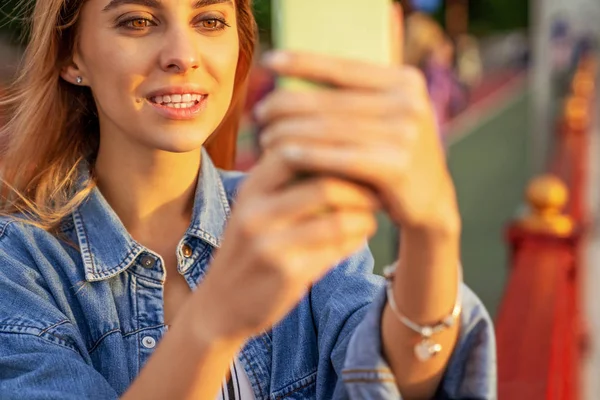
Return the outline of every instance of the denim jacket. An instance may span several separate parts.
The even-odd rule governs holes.
[[[96,188],[61,226],[62,239],[38,228],[7,218],[0,219],[0,399],[115,399],[124,393],[156,349],[156,345],[168,330],[164,322],[163,291],[165,272],[159,257],[133,239]],[[321,280],[287,317],[269,331],[247,341],[239,356],[251,383],[256,399],[401,399],[388,365],[382,356],[380,322],[386,298],[382,279],[372,274],[373,259],[366,249],[338,265]],[[210,266],[214,249],[219,247],[242,174],[218,171],[204,152],[200,179],[196,192],[193,219],[178,248],[178,268],[192,289],[201,283]],[[496,398],[495,349],[492,324],[481,302],[466,287],[463,291],[463,312],[460,338],[438,394],[443,399],[492,399]]]

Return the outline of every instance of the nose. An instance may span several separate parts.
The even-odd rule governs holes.
[[[177,29],[168,34],[164,43],[160,61],[161,67],[165,72],[176,74],[185,74],[191,70],[199,69],[199,59],[200,59],[197,42],[194,39],[194,32],[187,32],[183,29]]]

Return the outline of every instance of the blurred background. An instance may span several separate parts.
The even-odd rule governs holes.
[[[596,85],[597,73],[595,58],[600,40],[600,0],[402,0],[406,16],[405,61],[424,71],[440,128],[440,140],[448,155],[448,163],[456,185],[463,222],[462,253],[465,280],[481,298],[497,323],[500,399],[599,399],[600,387],[595,376],[600,370],[600,356],[594,339],[600,331],[600,307],[596,306],[595,289],[600,279],[596,213],[599,195]],[[260,155],[257,127],[252,123],[251,108],[274,87],[274,77],[257,65],[251,72],[247,102],[239,134],[237,169],[250,170]],[[18,0],[0,0],[0,93],[18,66],[24,35],[23,25],[14,10]],[[379,271],[396,258],[397,234],[383,215],[377,236],[370,242]],[[272,47],[270,0],[254,0],[255,12],[260,31],[260,45],[256,56]]]

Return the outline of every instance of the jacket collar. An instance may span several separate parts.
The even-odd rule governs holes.
[[[72,215],[78,242],[85,269],[85,276],[87,281],[99,281],[116,276],[131,266],[140,255],[148,250],[134,240],[126,230],[119,218],[102,195],[98,188],[94,188],[86,200],[74,211]],[[189,227],[185,235],[198,238],[214,247],[220,247],[226,223],[231,211],[226,192],[220,174],[203,148],[201,168],[195,195],[192,219]],[[82,168],[81,181],[87,180],[89,176],[89,168]]]

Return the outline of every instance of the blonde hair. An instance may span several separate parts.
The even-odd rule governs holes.
[[[405,25],[406,29],[405,36],[404,52],[405,62],[410,65],[418,67],[422,66],[423,64],[432,53],[435,48],[443,44],[446,39],[444,32],[440,25],[430,17],[421,13],[412,13],[406,20]]]
[[[13,84],[0,101],[0,120],[5,122],[0,128],[0,177],[2,181],[0,188],[0,214],[6,215],[20,213],[29,222],[43,229],[53,231],[89,194],[95,185],[93,178],[86,182],[79,182],[79,166],[84,162],[95,158],[99,144],[99,129],[96,107],[89,88],[75,86],[64,81],[60,76],[61,69],[69,62],[77,39],[77,26],[81,10],[85,0],[36,0],[32,11],[30,37],[20,70]],[[234,97],[228,113],[220,128],[212,135],[209,152],[223,166],[230,166],[235,152],[235,141],[239,104],[242,100],[245,82],[251,65],[257,31],[251,8],[251,0],[236,0],[240,46],[240,54],[235,80]],[[218,147],[219,142],[228,146],[223,149]],[[25,0],[20,4],[24,9]]]

